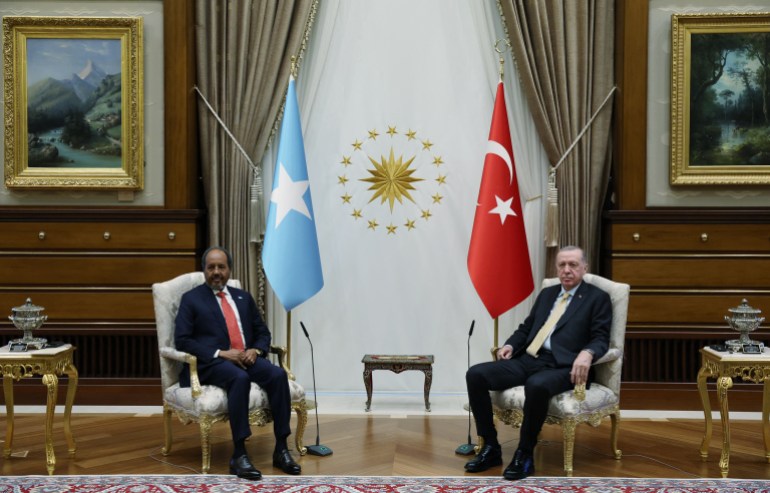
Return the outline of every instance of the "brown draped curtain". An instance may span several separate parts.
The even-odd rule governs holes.
[[[233,274],[259,300],[263,300],[264,280],[259,259],[259,241],[254,241],[253,224],[263,225],[264,217],[253,217],[256,213],[250,208],[252,183],[276,128],[288,84],[292,56],[300,56],[308,37],[318,0],[196,0],[196,44],[198,89],[249,156],[256,169],[252,167],[203,102],[199,106],[200,147],[202,168],[202,182],[208,214],[209,245],[220,245],[230,249],[234,258]],[[270,184],[263,184],[265,193],[269,193]],[[257,240],[262,230],[255,233]]]
[[[539,134],[552,167],[556,165],[614,87],[614,0],[498,0],[522,84]],[[598,266],[601,217],[610,172],[612,106],[611,101],[598,114],[590,127],[556,171],[556,185],[558,192],[558,234],[554,240],[556,245],[579,245],[583,248],[590,263]],[[549,249],[546,270],[552,276],[554,249]]]

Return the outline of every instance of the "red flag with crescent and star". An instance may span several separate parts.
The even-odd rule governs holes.
[[[491,316],[495,318],[517,305],[533,292],[534,285],[513,155],[503,85],[500,81],[497,91],[478,198],[467,261],[468,270],[475,289]]]

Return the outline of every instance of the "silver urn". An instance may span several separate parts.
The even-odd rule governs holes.
[[[744,298],[740,305],[728,310],[733,316],[725,316],[725,319],[731,328],[740,334],[738,339],[729,340],[725,343],[729,351],[734,352],[742,352],[744,345],[758,345],[760,351],[764,351],[764,343],[758,341],[754,341],[749,338],[749,333],[755,331],[766,318],[760,316],[761,310],[751,307]]]
[[[26,344],[28,349],[40,349],[46,346],[47,340],[43,338],[33,337],[32,331],[40,328],[47,319],[47,315],[43,315],[43,307],[32,304],[31,299],[27,297],[26,304],[12,308],[12,315],[8,317],[15,327],[23,331],[23,337],[19,339],[14,339],[9,342]]]

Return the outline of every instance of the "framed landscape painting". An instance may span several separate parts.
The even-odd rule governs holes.
[[[110,18],[5,16],[3,20],[5,142],[4,157],[5,184],[8,189],[68,189],[143,190],[143,57],[142,17],[122,17]]]
[[[672,16],[671,149],[670,185],[746,185],[753,186],[770,184],[770,13],[736,13],[732,14],[685,14]]]

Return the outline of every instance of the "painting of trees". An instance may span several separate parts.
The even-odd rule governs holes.
[[[693,33],[691,37],[689,112],[689,162],[691,166],[732,166],[739,165],[770,166],[770,30],[762,32],[751,32]]]

